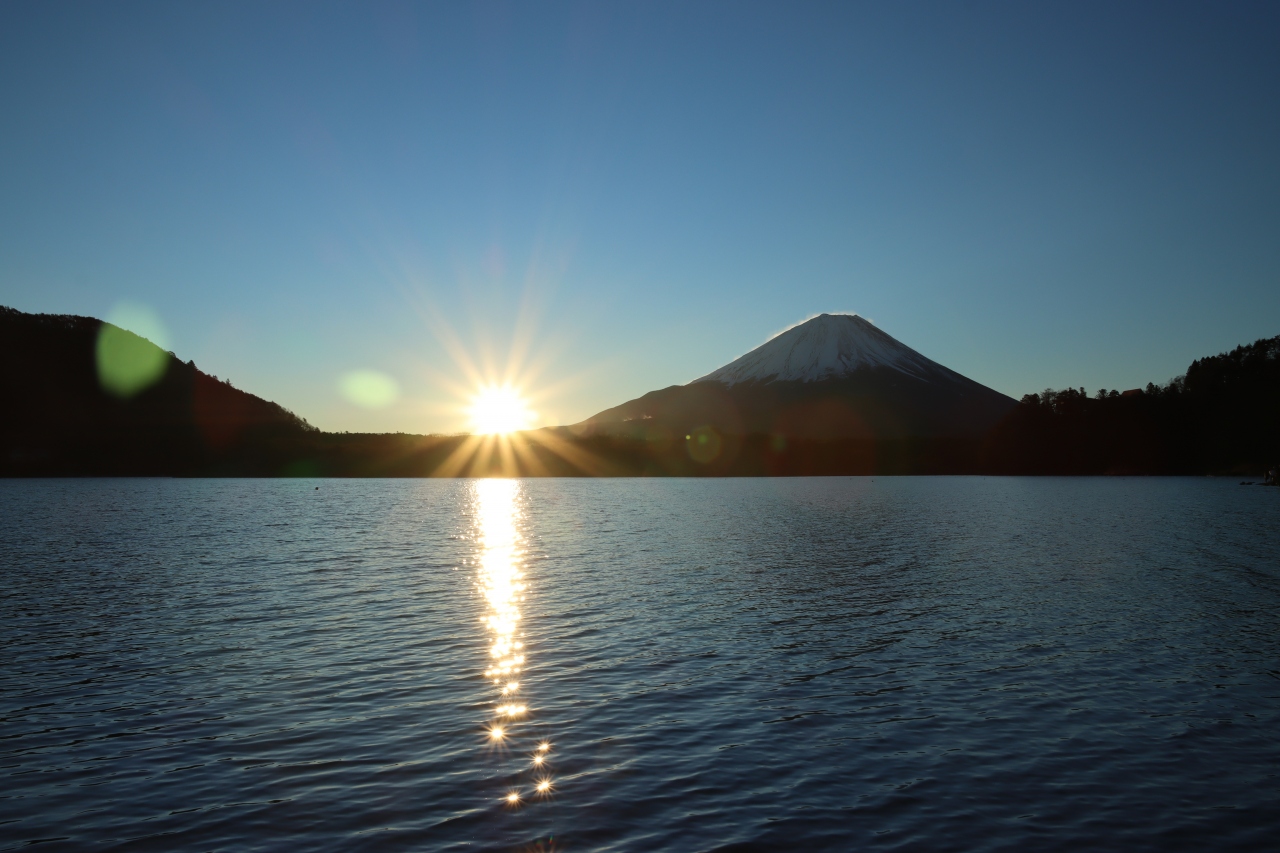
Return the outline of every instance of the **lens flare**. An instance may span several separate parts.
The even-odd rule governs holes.
[[[143,391],[161,379],[168,368],[170,356],[165,350],[167,338],[163,325],[154,311],[140,304],[123,303],[114,308],[101,328],[97,339],[95,356],[99,381],[104,390],[120,398],[129,398]]]
[[[399,386],[393,378],[377,371],[367,370],[345,372],[339,379],[339,390],[347,400],[361,407],[371,409],[382,408],[396,401],[399,396]]]

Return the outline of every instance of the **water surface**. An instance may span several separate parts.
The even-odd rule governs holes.
[[[0,481],[0,848],[198,850],[1260,850],[1272,845],[1280,821],[1280,491],[1205,479],[834,478],[763,480],[544,480],[526,481],[87,480]]]

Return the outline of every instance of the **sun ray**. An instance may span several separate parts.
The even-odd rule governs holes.
[[[521,476],[546,476],[549,472],[545,464],[534,451],[527,433],[520,433],[506,438],[514,456],[514,462],[517,470]]]
[[[466,436],[444,461],[433,471],[433,476],[450,478],[461,476],[480,451],[485,438],[477,436]]]
[[[609,470],[605,461],[585,448],[578,446],[563,438],[552,429],[544,429],[537,432],[535,440],[549,452],[562,459],[584,474],[599,476],[608,474]],[[522,438],[528,437],[533,440],[529,434],[522,434]]]

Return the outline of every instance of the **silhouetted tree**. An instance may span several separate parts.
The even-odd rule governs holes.
[[[1280,335],[1193,362],[1185,375],[1176,377],[1162,386],[1151,383],[1137,393],[1100,390],[1092,400],[1073,388],[1024,396],[1018,407],[990,434],[984,459],[989,469],[1011,473],[1058,473],[1065,474],[1258,472],[1280,456],[1280,339]]]

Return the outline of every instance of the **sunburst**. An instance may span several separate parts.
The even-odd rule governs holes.
[[[470,411],[471,422],[475,433],[486,435],[505,435],[528,428],[536,416],[529,408],[527,403],[516,389],[509,385],[489,386],[481,387],[473,399]]]

